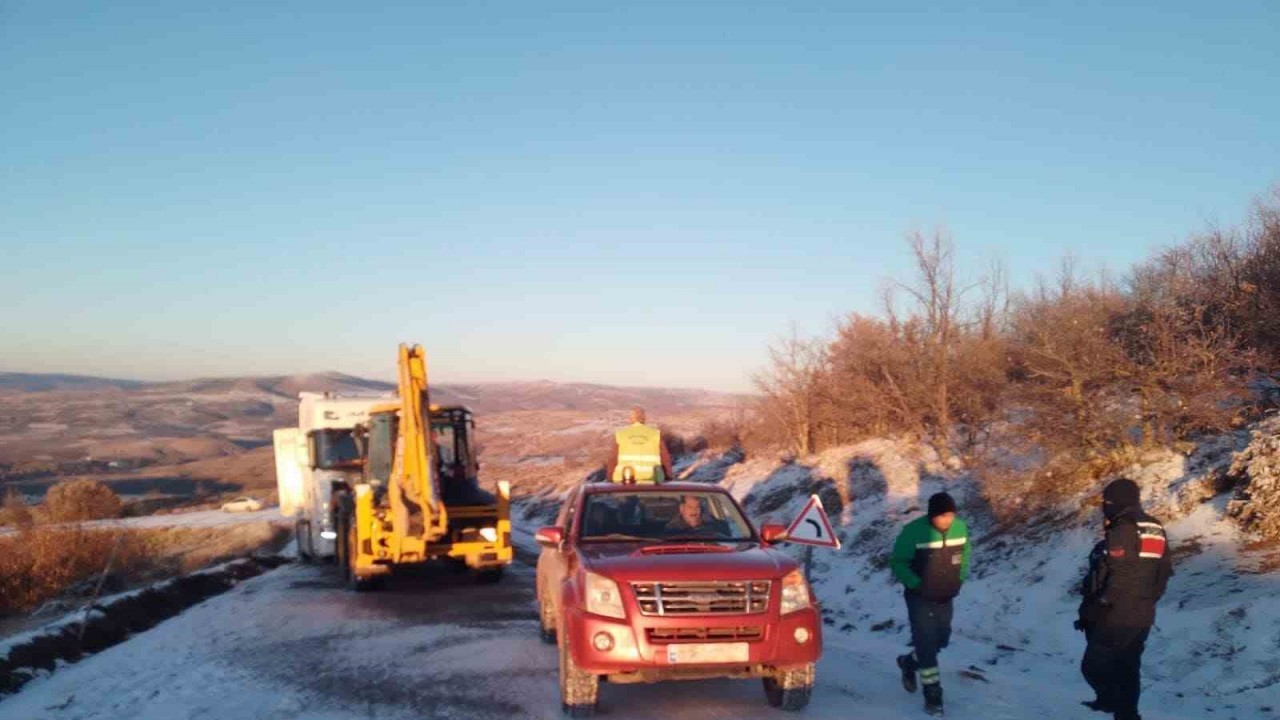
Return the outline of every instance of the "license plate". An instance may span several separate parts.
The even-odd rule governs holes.
[[[669,664],[702,664],[725,663],[747,663],[749,658],[749,645],[743,641],[733,643],[677,644],[667,645],[667,657]]]

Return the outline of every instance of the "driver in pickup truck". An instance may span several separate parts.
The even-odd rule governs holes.
[[[706,517],[702,503],[702,499],[696,495],[686,495],[681,497],[677,513],[668,524],[665,529],[665,535],[671,537],[716,538],[722,536],[721,528],[716,520]]]

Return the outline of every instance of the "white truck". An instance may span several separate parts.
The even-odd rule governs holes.
[[[330,558],[334,556],[337,537],[334,508],[331,503],[334,490],[352,487],[360,481],[362,470],[360,450],[353,436],[354,427],[368,423],[371,408],[394,401],[394,395],[346,395],[305,392],[300,394],[298,428],[275,429],[273,435],[280,513],[294,519],[298,552],[303,560]]]

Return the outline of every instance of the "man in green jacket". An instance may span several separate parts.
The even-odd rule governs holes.
[[[940,492],[929,498],[927,516],[918,518],[905,526],[894,544],[890,562],[893,573],[903,585],[912,637],[913,652],[897,657],[904,687],[910,693],[917,688],[917,672],[923,689],[926,711],[933,715],[942,715],[943,709],[938,653],[949,644],[953,611],[952,603],[968,576],[971,549],[965,522],[956,516],[956,503],[948,493]]]

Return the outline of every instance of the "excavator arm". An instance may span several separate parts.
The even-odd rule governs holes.
[[[405,535],[431,541],[445,534],[448,527],[447,509],[444,504],[432,446],[426,357],[422,346],[401,344],[399,348],[398,371],[398,390],[400,405],[394,476],[390,496],[395,521]]]

